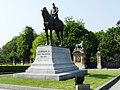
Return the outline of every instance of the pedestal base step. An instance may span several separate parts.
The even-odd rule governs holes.
[[[87,74],[87,70],[75,70],[77,71],[65,72],[67,73],[53,74],[48,74],[34,73],[25,73],[27,72],[15,74],[13,76],[17,77],[28,78],[34,79],[47,80],[59,80],[57,81],[61,80],[65,80],[75,77],[77,75],[82,75]]]

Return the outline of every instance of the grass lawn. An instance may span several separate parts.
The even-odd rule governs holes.
[[[13,84],[17,85],[30,86],[45,88],[53,88],[65,90],[75,90],[75,81],[74,77],[73,79],[66,80],[64,81],[60,81],[46,80],[35,80],[23,78],[18,78],[10,76],[0,76],[0,83],[3,84]],[[94,89],[108,81],[114,77],[120,74],[120,70],[88,70],[88,75],[85,76],[85,79],[84,84],[90,84],[90,86],[91,90],[95,90]]]

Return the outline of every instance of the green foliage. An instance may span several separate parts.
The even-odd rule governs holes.
[[[83,35],[86,31],[83,25],[81,23],[83,22],[78,22],[77,20],[77,22],[71,18],[69,18],[69,17],[65,19],[65,23],[64,34],[64,43],[65,47],[70,47],[70,48],[72,51],[76,43],[80,43],[81,42],[80,37],[83,36]]]
[[[45,33],[41,33],[33,42],[31,51],[32,53],[32,58],[35,59],[36,53],[36,51],[37,47],[41,45],[45,45],[46,41],[46,38]]]
[[[65,19],[65,23],[64,34],[64,46],[70,48],[70,49],[72,53],[75,46],[75,44],[79,44],[82,40],[83,42],[83,46],[87,54],[87,62],[91,61],[90,58],[93,54],[94,56],[97,50],[98,44],[98,40],[96,36],[93,32],[89,31],[86,29],[85,30],[84,24],[86,24],[81,21],[76,20],[78,21],[73,20],[73,18],[71,17],[69,17]]]
[[[82,40],[83,42],[83,46],[85,50],[87,57],[87,63],[91,62],[95,62],[96,60],[96,56],[97,48],[99,45],[102,55],[102,60],[109,61],[113,61],[118,60],[116,61],[120,60],[119,58],[120,54],[119,55],[120,49],[120,27],[116,27],[108,28],[108,29],[105,33],[103,30],[95,33],[95,35],[93,32],[89,31],[85,28],[85,24],[83,21],[77,20],[73,20],[73,17],[67,17],[66,19],[65,17],[64,34],[64,42],[63,42],[65,47],[70,48],[72,54],[75,44],[79,44]],[[46,37],[45,33],[42,33],[38,36],[32,28],[33,27],[26,26],[23,32],[21,32],[19,36],[13,37],[13,39],[5,44],[1,49],[0,47],[0,60],[5,62],[13,59],[13,57],[17,59],[23,58],[24,59],[29,60],[30,58],[30,57],[35,59],[36,49],[39,45],[45,45],[46,41]],[[55,32],[53,32],[53,46],[55,46],[58,42]]]
[[[103,32],[102,33],[100,37],[102,39],[98,39],[100,40],[100,45],[99,43],[100,49],[102,53],[103,60],[108,61],[115,61],[116,59],[115,60],[115,55],[119,55],[120,49],[120,27],[111,27],[113,28],[109,28],[106,32],[101,31]],[[97,32],[100,33],[101,33],[101,32]],[[97,36],[99,37],[98,34]]]
[[[2,47],[1,54],[2,59],[7,60],[8,60],[12,57],[15,56],[13,57],[17,57],[16,52],[16,40],[15,42],[16,38],[17,37],[13,38],[14,39],[6,43],[6,45]]]
[[[27,26],[26,26],[23,33],[21,33],[19,39],[18,37],[17,47],[18,45],[17,50],[17,52],[19,56],[19,57],[29,60],[30,58],[31,53],[30,50],[32,47],[32,43],[35,37],[34,38],[34,33],[32,28]]]
[[[120,47],[120,36],[119,34],[116,38],[116,40],[115,40],[118,44]]]
[[[2,53],[2,49],[0,47],[0,60],[2,59],[2,55],[1,57]]]
[[[31,27],[28,26],[27,25],[22,33],[21,32],[19,36],[13,37],[13,39],[5,44],[2,48],[0,52],[1,56],[0,54],[1,60],[11,60],[14,58],[12,57],[19,59],[21,58],[29,60],[31,54],[30,50],[32,47],[32,43],[34,39],[35,39],[37,35]]]
[[[40,46],[47,44],[46,43],[46,34],[44,33],[42,33],[33,41],[32,46],[32,50],[31,48],[32,56],[31,56],[35,61],[36,51],[37,47]],[[53,32],[52,36],[53,34],[53,45],[54,47],[57,42],[57,40],[55,32]],[[50,36],[49,39],[50,41]]]
[[[99,43],[101,43],[105,35],[105,33],[102,29],[101,31],[95,33],[95,34],[97,37],[99,41]]]

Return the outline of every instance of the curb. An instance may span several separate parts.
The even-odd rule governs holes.
[[[41,88],[28,86],[21,86],[17,85],[5,84],[0,84],[0,88],[12,90],[57,90],[59,89],[46,88]]]
[[[96,90],[107,90],[113,86],[116,82],[120,80],[120,75],[118,75],[118,76],[109,81],[95,89]]]

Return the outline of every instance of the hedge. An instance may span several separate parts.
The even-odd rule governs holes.
[[[11,73],[18,72],[23,72],[30,66],[0,66],[0,72],[13,72]]]

